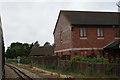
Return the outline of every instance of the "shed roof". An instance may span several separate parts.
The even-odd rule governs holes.
[[[104,46],[103,49],[120,49],[120,41],[119,40],[117,41],[113,41]]]
[[[31,51],[30,56],[39,56],[52,55],[54,52],[54,47],[52,46],[47,46],[45,47],[33,47]]]

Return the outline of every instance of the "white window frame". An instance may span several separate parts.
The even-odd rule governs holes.
[[[87,28],[80,28],[80,37],[86,37],[87,36],[86,29]]]
[[[80,36],[83,37],[83,28],[80,28]]]
[[[85,38],[87,36],[86,33],[86,28],[83,28]]]
[[[104,33],[103,28],[97,28],[97,36],[99,37],[103,37],[104,35]]]

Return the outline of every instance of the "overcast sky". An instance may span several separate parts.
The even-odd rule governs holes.
[[[0,0],[0,13],[2,20],[2,27],[4,32],[5,46],[7,46],[7,47],[13,42],[17,42],[31,43],[37,41],[39,41],[40,45],[42,45],[47,41],[51,43],[51,44],[54,43],[53,32],[58,16],[60,10],[70,10],[87,11],[117,11],[118,9],[116,5],[116,3],[120,0]]]

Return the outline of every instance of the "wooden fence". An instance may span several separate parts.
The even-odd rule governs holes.
[[[73,67],[74,69],[78,69],[82,71],[90,72],[91,73],[95,73],[96,75],[96,73],[105,75],[109,75],[120,76],[120,64],[105,63],[90,63],[79,61],[78,61],[74,63]],[[63,67],[65,67],[69,66],[70,63],[68,62],[70,61],[60,60],[58,56],[51,56],[49,57],[33,57],[29,58],[30,60],[38,64],[43,65],[53,65]]]
[[[43,57],[33,57],[29,58],[30,60],[41,65],[58,65],[58,61],[59,57],[57,56],[51,56],[49,57],[45,56]]]
[[[98,74],[96,73],[106,75],[111,75],[120,76],[120,64],[116,64],[104,63],[94,63],[80,62],[81,61],[77,62],[73,65],[76,67],[81,70],[88,72]]]

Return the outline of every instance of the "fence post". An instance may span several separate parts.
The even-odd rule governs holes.
[[[30,59],[31,63],[30,64],[30,68],[34,67],[33,66],[33,62],[31,57]]]
[[[60,55],[58,58],[58,69],[60,66]],[[60,70],[58,73],[58,77],[60,77]]]

